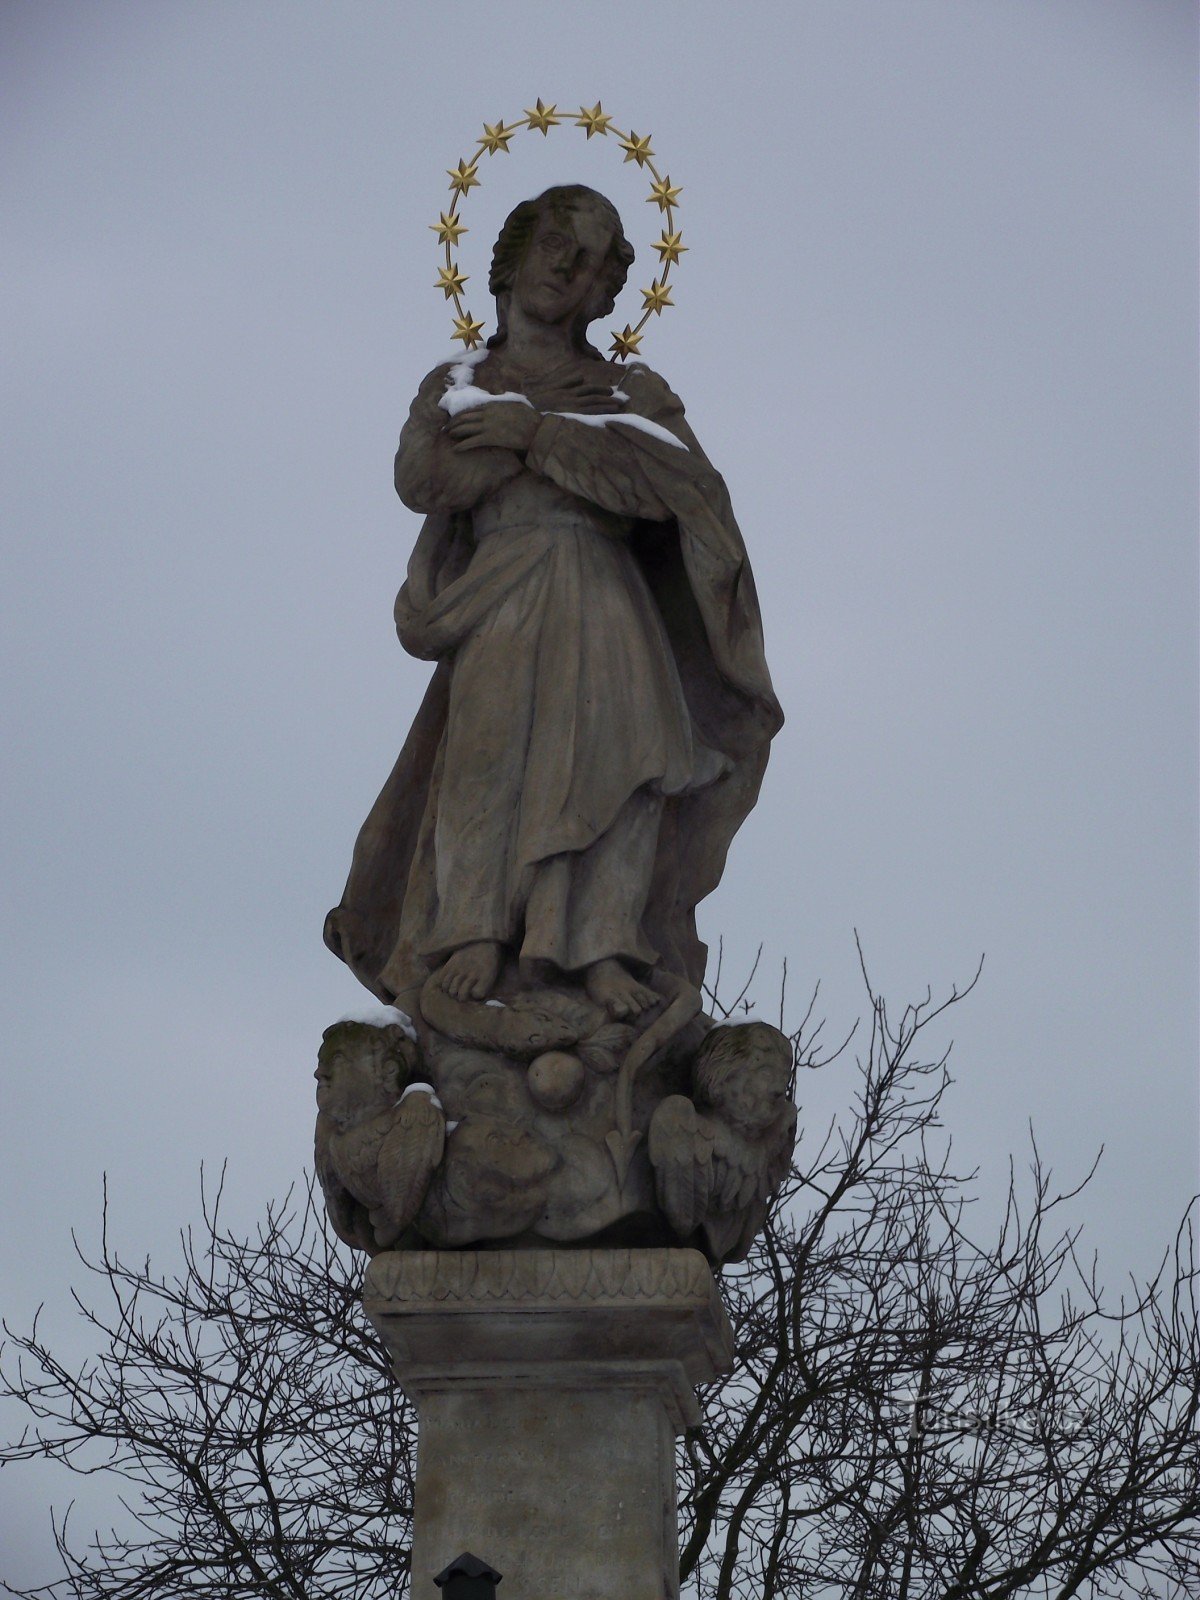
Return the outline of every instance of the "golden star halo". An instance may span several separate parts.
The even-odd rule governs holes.
[[[439,243],[450,245],[456,244],[463,233],[469,231],[453,213],[449,215],[439,212],[439,222],[429,226],[431,231],[437,232],[439,237]]]
[[[510,140],[523,129],[547,136],[551,128],[563,126],[569,119],[574,127],[583,129],[587,139],[612,133],[627,163],[633,162],[652,179],[646,202],[657,205],[662,215],[662,234],[651,248],[658,253],[660,272],[648,288],[639,291],[644,305],[638,321],[612,333],[610,354],[623,361],[637,354],[648,319],[673,304],[668,283],[669,272],[687,250],[675,218],[681,187],[657,171],[650,136],[618,130],[598,100],[593,108],[581,106],[577,115],[570,119],[540,98],[512,123],[483,124],[483,133],[476,141],[476,154],[469,160],[461,158],[456,168],[447,169],[452,199],[449,210],[439,212],[439,221],[429,226],[437,235],[443,258],[435,286],[454,307],[453,337],[471,351],[481,344],[484,324],[463,307],[462,291],[468,280],[452,257],[452,251],[467,230],[458,213],[470,190],[481,185],[477,167],[483,154],[509,153]]]
[[[620,148],[626,151],[625,162],[636,161],[639,167],[643,167],[653,155],[650,145],[650,135],[640,138],[632,130],[627,137],[620,139]]]
[[[670,291],[665,282],[656,278],[650,287],[641,291],[644,307],[655,314],[660,314],[663,308],[674,304],[670,296]]]
[[[478,157],[468,165],[462,158],[456,169],[447,169],[447,174],[451,180],[450,189],[458,197],[465,196],[470,188],[480,186],[480,182],[476,174]]]
[[[498,151],[507,153],[511,139],[520,126],[519,123],[506,128],[502,120],[494,127],[484,123],[484,133],[477,142],[490,156]]]
[[[677,204],[678,197],[681,192],[681,186],[672,186],[669,176],[658,180],[656,173],[656,181],[651,183],[651,193],[647,198],[647,203],[656,203],[664,213],[669,213]]]
[[[484,324],[480,321],[474,320],[469,312],[464,312],[453,320],[455,331],[452,337],[462,341],[466,349],[474,349],[481,341],[481,337]]]
[[[617,355],[619,359],[624,360],[636,353],[641,341],[642,335],[640,331],[636,331],[627,323],[623,332],[614,334],[610,349],[610,353]]]
[[[659,255],[661,264],[678,264],[680,255],[687,252],[688,247],[681,245],[681,231],[671,232],[664,229],[661,237],[652,247]]]
[[[550,127],[561,125],[561,119],[556,113],[557,109],[555,105],[545,107],[542,100],[538,98],[535,109],[526,108],[526,114],[527,126],[532,130],[540,131],[544,136],[548,134]]]
[[[435,287],[443,290],[445,298],[457,297],[468,280],[458,269],[455,264],[440,268],[439,274]]]
[[[607,135],[610,129],[612,117],[602,112],[601,104],[599,100],[591,110],[581,106],[578,116],[575,120],[575,125],[586,129],[586,137],[590,140],[594,134]]]

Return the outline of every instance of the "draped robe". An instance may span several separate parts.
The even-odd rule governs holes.
[[[757,796],[771,738],[783,720],[767,672],[754,583],[723,482],[699,449],[676,396],[650,368],[606,368],[620,388],[619,414],[603,420],[544,414],[528,452],[453,447],[441,405],[454,369],[440,366],[423,382],[403,431],[396,463],[396,487],[404,503],[427,514],[396,604],[397,630],[406,650],[439,663],[400,758],[359,835],[343,901],[327,918],[326,940],[375,994],[411,1009],[424,976],[453,949],[482,938],[571,973],[607,956],[701,981],[706,951],[695,933],[695,906],[720,880],[729,843]],[[472,383],[495,394],[511,391],[515,377],[494,354],[471,372]],[[595,380],[598,363],[580,356],[569,366]]]

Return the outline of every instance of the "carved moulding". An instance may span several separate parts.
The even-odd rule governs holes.
[[[632,1600],[672,1600],[678,1593],[675,1438],[701,1420],[693,1386],[709,1383],[732,1364],[732,1336],[709,1265],[697,1251],[676,1249],[609,1250],[584,1248],[382,1253],[367,1268],[363,1304],[389,1352],[398,1380],[418,1410],[419,1428],[411,1567],[414,1593],[461,1548],[483,1549],[515,1600],[599,1599],[616,1593]]]

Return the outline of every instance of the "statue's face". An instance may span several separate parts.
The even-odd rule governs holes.
[[[781,1083],[778,1068],[768,1060],[751,1060],[746,1062],[739,1072],[721,1087],[720,1106],[734,1124],[751,1133],[762,1133],[771,1125],[787,1098],[786,1076]]]
[[[601,277],[612,238],[612,230],[593,209],[585,205],[556,213],[547,208],[542,213],[528,243],[515,279],[514,292],[517,303],[528,318],[550,325],[568,325],[589,302]]]
[[[396,1098],[373,1052],[326,1045],[320,1050],[316,1075],[318,1109],[332,1115],[336,1122],[347,1125],[357,1117],[386,1107]]]
[[[791,1051],[787,1042],[763,1024],[752,1022],[733,1029],[722,1029],[710,1036],[716,1060],[722,1065],[733,1062],[735,1069],[714,1082],[701,1083],[705,1098],[733,1124],[751,1135],[766,1132],[789,1098],[788,1087],[791,1065]]]

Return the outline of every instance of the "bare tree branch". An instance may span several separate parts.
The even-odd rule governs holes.
[[[721,1279],[737,1345],[733,1373],[707,1390],[704,1424],[680,1441],[681,1576],[701,1600],[1177,1600],[1200,1594],[1200,1366],[1194,1212],[1149,1277],[1109,1305],[1071,1215],[1083,1182],[1059,1189],[1033,1141],[1027,1174],[1010,1169],[1006,1207],[992,1238],[979,1238],[970,1224],[975,1175],[956,1171],[942,1122],[949,1049],[926,1047],[980,976],[936,1002],[930,993],[895,1016],[868,982],[868,1024],[825,1053],[813,996],[793,1039],[796,1082],[827,1068],[863,1033],[853,1104],[814,1147],[806,1145],[749,1259]],[[74,1368],[57,1356],[38,1316],[28,1332],[7,1331],[0,1392],[22,1403],[29,1423],[0,1463],[46,1458],[79,1475],[112,1474],[122,1483],[123,1526],[76,1544],[69,1511],[52,1522],[62,1576],[35,1589],[7,1589],[22,1600],[259,1600],[381,1600],[401,1592],[408,1578],[415,1420],[359,1307],[361,1269],[328,1233],[312,1187],[284,1199],[249,1238],[225,1227],[221,1191],[202,1182],[201,1224],[184,1232],[176,1270],[128,1264],[111,1242],[106,1198],[97,1256],[75,1247],[97,1294],[74,1297],[94,1336],[96,1356]],[[728,1008],[712,996],[716,1014],[747,1006],[748,981]]]

